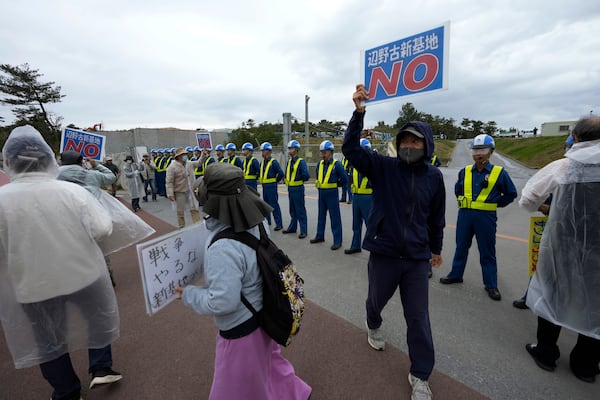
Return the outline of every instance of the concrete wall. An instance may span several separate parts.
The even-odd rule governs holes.
[[[135,129],[120,131],[102,131],[98,133],[107,137],[105,154],[113,156],[123,153],[135,155],[131,149],[141,146],[145,146],[149,152],[152,148],[179,147],[193,146],[197,145],[196,136],[197,130],[163,129],[136,128]],[[227,143],[229,140],[229,131],[213,131],[211,135],[213,146],[220,142]]]

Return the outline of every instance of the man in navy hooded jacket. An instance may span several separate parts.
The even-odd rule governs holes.
[[[382,322],[381,311],[399,287],[407,328],[407,341],[411,363],[409,378],[413,391],[413,398],[431,398],[431,393],[427,381],[434,367],[434,351],[428,312],[428,262],[438,268],[442,263],[441,255],[445,217],[445,190],[443,177],[439,169],[429,163],[434,149],[433,135],[429,125],[422,122],[412,121],[401,127],[396,138],[397,157],[385,156],[360,148],[360,137],[366,108],[360,104],[369,96],[362,83],[353,95],[353,100],[356,107],[345,135],[342,151],[356,169],[368,177],[373,186],[373,202],[362,247],[370,252],[368,267],[369,288],[366,302],[368,339],[369,345],[377,350],[384,350],[385,344],[380,328]]]

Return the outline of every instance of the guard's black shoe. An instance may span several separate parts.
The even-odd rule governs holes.
[[[463,279],[461,278],[455,278],[443,277],[441,278],[440,279],[440,283],[444,284],[448,284],[463,283]]]
[[[556,363],[547,361],[548,360],[543,360],[537,348],[537,345],[533,344],[526,344],[526,350],[532,357],[536,363],[540,368],[550,372],[554,371],[556,367]]]
[[[529,308],[526,303],[526,299],[520,298],[522,299],[520,299],[513,301],[513,305],[515,308],[522,309],[527,309]]]
[[[498,289],[496,288],[485,288],[490,298],[496,301],[500,301],[501,299],[501,295]]]
[[[324,242],[324,239],[314,238],[310,240],[311,245],[312,244]]]
[[[296,231],[287,230],[286,228],[286,230],[282,230],[282,234],[296,233]]]
[[[359,248],[351,248],[349,249],[345,249],[344,252],[346,254],[352,254],[356,253],[361,252],[361,249]]]
[[[307,235],[303,233],[301,233],[298,237],[298,238],[303,239],[307,237]]]
[[[283,229],[283,227],[282,226],[278,226],[274,228],[274,231],[278,231]]]
[[[332,251],[333,250],[336,250],[340,248],[341,248],[341,244],[334,244],[330,247]]]

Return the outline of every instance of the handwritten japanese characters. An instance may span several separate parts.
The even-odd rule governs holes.
[[[176,299],[177,294],[175,290],[177,286],[185,286],[195,282],[203,276],[203,268],[204,248],[208,232],[204,224],[193,224],[187,228],[175,231],[144,243],[137,245],[137,250],[145,297],[147,311],[150,316],[154,314]]]

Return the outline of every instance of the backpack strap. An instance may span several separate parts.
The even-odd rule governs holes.
[[[214,236],[210,243],[208,248],[218,240],[223,239],[231,239],[236,240],[250,247],[256,251],[260,244],[261,240],[258,239],[253,235],[247,232],[243,232],[237,233],[230,227],[219,232]],[[242,302],[251,312],[253,316],[258,318],[258,313],[252,305],[245,297],[242,292],[240,293]],[[266,236],[266,232],[262,223],[258,225],[259,227],[261,238],[262,240]]]

